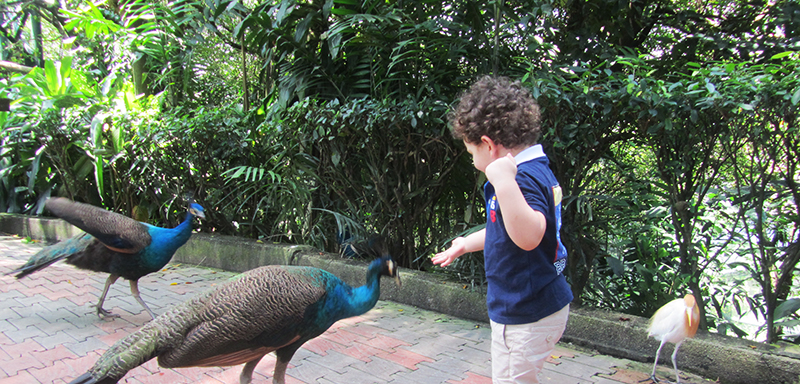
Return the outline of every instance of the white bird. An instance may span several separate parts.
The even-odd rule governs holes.
[[[694,337],[698,328],[699,322],[699,310],[694,295],[688,294],[682,299],[677,299],[670,302],[658,309],[651,319],[648,331],[648,337],[652,336],[661,342],[657,352],[652,373],[650,378],[655,382],[659,381],[655,378],[655,373],[661,349],[667,342],[674,343],[675,347],[672,357],[673,366],[675,370],[677,383],[680,383],[676,361],[676,356],[679,348],[685,339]]]

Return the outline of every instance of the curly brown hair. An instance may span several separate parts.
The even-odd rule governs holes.
[[[493,140],[497,144],[509,148],[514,148],[537,144],[541,131],[539,106],[527,89],[523,87],[519,81],[512,82],[507,77],[489,76],[483,76],[476,82],[461,96],[459,104],[449,115],[453,137],[473,144],[480,143],[481,137],[485,135]]]

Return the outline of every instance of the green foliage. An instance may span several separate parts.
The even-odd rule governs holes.
[[[742,258],[762,252],[753,247],[738,248],[759,236],[747,228],[759,228],[756,222],[740,224],[735,206],[752,200],[753,181],[747,182],[748,189],[730,190],[747,177],[768,175],[772,166],[781,180],[792,186],[795,175],[795,108],[792,98],[798,87],[795,61],[766,65],[726,64],[696,65],[680,79],[662,80],[651,76],[656,72],[644,60],[623,57],[592,69],[531,71],[527,78],[545,111],[545,126],[552,127],[543,141],[551,144],[554,169],[566,192],[563,237],[570,252],[570,276],[574,291],[593,303],[646,315],[687,287],[701,299],[712,293],[716,313],[703,315],[710,325],[744,332],[728,320],[727,308],[734,307],[740,316],[761,307],[765,320],[778,303],[754,294],[710,271],[723,271],[731,262],[731,252],[742,248]],[[790,247],[797,232],[797,202],[787,190],[775,190],[763,196],[783,196],[780,204],[760,210],[754,218],[778,220],[758,243],[769,244],[764,257],[753,259],[751,277],[763,283],[766,297],[774,290],[768,279],[758,277],[780,265],[782,286],[789,285],[797,260]],[[761,159],[762,168],[743,168],[738,159]],[[622,73],[612,70],[619,63],[626,68]],[[775,185],[772,177],[765,185]],[[722,300],[722,292],[732,292]]]
[[[7,115],[4,122],[5,148],[3,162],[5,209],[14,212],[31,210],[41,212],[42,197],[49,196],[52,189],[59,189],[61,194],[72,196],[81,192],[87,200],[103,199],[105,195],[103,186],[105,169],[110,159],[121,150],[122,132],[113,129],[105,130],[103,119],[112,106],[109,96],[115,84],[113,78],[106,78],[102,84],[95,83],[90,75],[72,67],[72,58],[68,57],[61,61],[46,61],[44,70],[36,68],[25,76],[16,76],[6,83],[2,93],[15,100],[16,107],[13,113]],[[96,193],[85,191],[79,192],[75,189],[77,181],[91,175],[95,179]]]
[[[521,79],[542,105],[545,149],[565,193],[562,237],[569,251],[568,276],[578,301],[646,316],[672,298],[691,291],[702,305],[704,326],[751,337],[761,331],[736,320],[747,315],[762,321],[769,342],[788,337],[797,322],[798,281],[793,276],[800,262],[797,108],[800,101],[800,76],[797,59],[798,4],[794,1],[705,3],[660,0],[563,2],[547,0],[445,2],[351,0],[238,2],[228,0],[152,2],[135,0],[100,5],[83,2],[72,4],[11,3],[0,5],[0,40],[9,58],[28,58],[26,18],[38,14],[64,39],[65,58],[52,59],[26,76],[7,76],[0,79],[0,96],[15,100],[10,113],[1,113],[0,202],[7,211],[40,212],[43,199],[56,193],[129,213],[149,212],[162,225],[178,221],[186,194],[208,207],[204,230],[276,241],[303,242],[336,252],[347,235],[388,234],[395,257],[406,267],[428,269],[427,256],[446,246],[453,237],[479,228],[483,221],[482,183],[460,144],[451,140],[443,116],[463,88],[478,74],[497,73]],[[446,271],[477,289],[484,283],[482,254],[466,255]]]
[[[308,179],[310,194],[302,193],[294,199],[310,198],[307,207],[340,213],[363,223],[369,231],[385,234],[394,241],[391,245],[399,262],[411,267],[423,266],[435,240],[440,238],[442,231],[450,228],[450,221],[438,220],[436,214],[443,211],[462,212],[468,207],[454,190],[452,170],[463,164],[463,149],[455,150],[452,142],[442,137],[444,105],[436,102],[424,101],[420,103],[409,100],[398,105],[364,100],[355,100],[344,104],[334,101],[318,104],[307,99],[292,106],[278,122],[279,133],[285,147],[294,147],[316,160],[314,168],[295,177]],[[327,249],[337,249],[331,234],[337,233],[331,215],[320,215],[310,209],[303,220],[313,232],[308,235]],[[453,193],[446,198],[442,194]]]

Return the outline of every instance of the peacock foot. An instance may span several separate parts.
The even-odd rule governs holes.
[[[98,306],[96,311],[97,314],[100,319],[107,318],[119,318],[120,316],[121,315],[115,314],[111,312],[106,310],[101,307]]]

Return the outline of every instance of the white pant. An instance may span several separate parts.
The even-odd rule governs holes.
[[[518,383],[535,384],[539,383],[538,375],[543,368],[546,358],[550,355],[565,329],[569,312],[569,304],[562,309],[545,318],[533,323],[514,325],[505,325],[491,321],[492,337],[491,355],[492,363],[492,379],[494,384]]]

